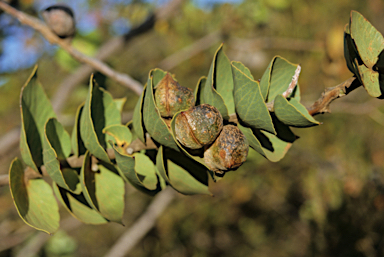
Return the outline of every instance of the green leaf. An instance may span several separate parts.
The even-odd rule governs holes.
[[[358,68],[360,80],[364,87],[367,91],[370,96],[374,97],[378,97],[382,94],[381,92],[379,80],[379,73],[368,68],[363,64],[358,66],[358,62],[355,58],[355,64]]]
[[[269,83],[269,91],[267,101],[270,102],[274,100],[276,96],[285,92],[290,84],[292,80],[292,78],[295,73],[297,66],[298,65],[294,64],[279,56],[275,56],[272,61],[271,66],[271,70],[269,79],[263,75],[262,82],[268,79]]]
[[[281,95],[277,95],[275,99],[274,104],[274,110],[275,114],[280,121],[286,125],[297,127],[308,127],[315,126],[319,124],[308,112],[306,108],[299,102],[293,98],[289,101]]]
[[[227,74],[230,70],[228,71],[225,67],[228,67],[225,59],[226,57],[222,49],[222,44],[216,52],[213,59],[205,85],[202,89],[202,94],[204,94],[204,102],[200,103],[206,103],[216,107],[220,112],[224,120],[229,120],[229,115],[227,107],[225,101],[228,101],[229,104],[232,104],[230,99],[229,92],[233,89],[225,89],[226,84],[231,82],[226,82],[222,88],[221,91],[226,94],[228,100],[223,98],[217,90],[217,83],[219,83],[217,75],[219,63],[218,62],[224,60],[224,65],[220,64],[220,72],[223,72],[223,78],[231,76]],[[234,87],[230,84],[227,84],[228,87]],[[230,90],[227,92],[223,91],[225,90]],[[226,69],[223,71],[223,67]],[[220,78],[222,76],[219,74]],[[222,80],[222,78],[219,79]]]
[[[103,89],[93,83],[93,78],[91,77],[90,81],[89,92],[83,110],[80,121],[80,134],[86,148],[96,157],[106,162],[110,162],[108,155],[105,150],[107,147],[106,141],[108,138],[102,131],[105,127],[116,124],[121,124],[121,120],[120,113],[111,95]]]
[[[37,67],[36,65],[30,76],[23,87],[21,91],[20,103],[21,109],[21,127],[20,150],[23,161],[34,170],[38,172],[43,163],[42,147],[44,134],[44,127],[47,120],[52,117],[56,117],[50,102],[37,78]]]
[[[52,189],[43,179],[34,179],[26,181],[24,173],[24,169],[21,161],[16,158],[12,162],[10,167],[9,174],[11,194],[17,210],[20,216],[25,223],[34,228],[50,234],[54,233],[59,227],[59,221],[60,219],[58,207],[55,197],[53,195]]]
[[[84,196],[90,206],[98,212],[109,221],[113,221],[118,223],[122,223],[122,217],[124,209],[124,193],[125,191],[123,179],[118,174],[117,170],[114,169],[113,165],[106,162],[102,164],[97,165],[97,170],[92,170],[91,158],[88,150],[84,157],[84,162],[82,168],[81,167],[80,179]]]
[[[367,68],[371,70],[378,60],[378,56],[384,49],[384,39],[381,33],[367,20],[358,12],[352,10],[350,18],[350,28],[351,36],[355,41],[358,52]]]
[[[144,97],[146,94],[146,89],[147,85],[145,85],[143,89],[143,91],[139,99],[136,104],[135,108],[134,109],[132,123],[132,133],[134,134],[144,143],[146,142],[145,131],[143,119],[143,114],[142,110],[143,110]]]
[[[72,216],[84,223],[89,224],[101,224],[109,222],[104,218],[95,210],[90,207],[85,198],[83,194],[76,195],[60,187],[54,182],[53,188],[56,196],[62,204]]]
[[[118,109],[120,113],[122,113],[124,105],[126,102],[127,98],[125,96],[124,98],[114,99],[115,105],[116,103],[116,108]]]
[[[206,83],[207,78],[203,76],[203,77],[200,78],[195,89],[195,106],[202,105],[200,104],[204,103],[204,94],[201,92],[204,92],[204,88]]]
[[[126,150],[131,143],[132,141],[132,134],[127,126],[121,125],[122,124],[118,124],[116,125],[112,125],[107,127],[103,129],[103,133],[105,133],[109,135],[114,139],[113,141],[118,150],[123,153],[126,153]]]
[[[45,128],[45,131],[43,149],[43,156],[45,168],[48,174],[57,184],[66,189],[72,192],[76,191],[79,180],[78,175],[76,171],[68,168],[66,169],[62,169],[60,161],[66,162],[66,158],[68,158],[71,152],[70,137],[61,124],[54,118],[52,118],[47,121]]]
[[[267,132],[253,131],[254,135],[258,138],[259,142],[262,144],[264,152],[268,160],[275,162],[280,161],[285,155],[293,143],[298,137],[291,131],[289,127],[278,120],[276,116],[272,114],[272,118],[276,131],[276,135],[273,135]]]
[[[164,77],[166,73],[160,69],[150,70],[147,86],[148,84],[147,89],[145,93],[143,111],[143,118],[145,127],[148,132],[155,141],[161,144],[174,149],[178,151],[177,145],[174,140],[166,124],[160,115],[155,103],[154,96],[153,88],[155,81],[160,81]]]
[[[274,63],[276,59],[276,55],[271,61],[268,67],[265,71],[261,79],[260,80],[260,89],[262,94],[265,101],[267,101],[269,89],[271,81],[272,69],[273,63]]]
[[[243,73],[248,77],[253,80],[254,80],[254,78],[250,71],[245,65],[240,62],[236,61],[232,61],[231,64]]]
[[[71,142],[73,151],[75,156],[79,157],[80,155],[84,155],[86,151],[86,149],[84,145],[84,143],[81,138],[80,131],[80,118],[83,110],[84,104],[83,102],[78,108],[76,114],[75,123],[72,131]]]
[[[186,195],[201,194],[205,194],[212,195],[208,189],[208,172],[206,167],[184,155],[171,149],[164,149],[161,145],[156,158],[156,166],[160,173],[167,182],[176,190],[181,193]]]
[[[257,152],[263,156],[266,157],[266,155],[261,144],[257,138],[253,133],[252,129],[247,127],[245,127],[240,124],[237,124],[238,127],[243,133],[247,139],[249,143],[250,146]]]
[[[120,153],[114,146],[116,160],[117,164],[118,170],[123,178],[137,189],[147,194],[152,196],[156,194],[164,188],[165,188],[165,184],[160,177],[156,173],[158,172],[152,167],[154,167],[153,163],[145,157],[141,156],[139,158],[135,158],[139,155],[144,155],[140,153],[137,153],[133,156]],[[153,179],[156,175],[157,182],[155,187],[153,187]],[[141,167],[141,164],[149,170],[141,170],[145,168]],[[139,168],[139,173],[136,172],[135,168]],[[148,161],[152,163],[150,165]]]
[[[217,52],[216,58],[214,78],[214,87],[223,99],[229,115],[235,113],[235,108],[233,92],[234,90],[234,84],[232,74],[232,67],[230,62],[228,58],[225,54],[223,50],[223,44]]]
[[[233,75],[235,88],[234,89],[234,96],[235,100],[236,112],[239,117],[244,123],[253,128],[257,129],[261,129],[269,132],[274,134],[275,132],[269,112],[266,106],[262,95],[260,91],[259,83],[253,80],[240,70],[234,66],[232,66]]]

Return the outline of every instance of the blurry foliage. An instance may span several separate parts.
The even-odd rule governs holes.
[[[324,125],[300,131],[300,138],[284,159],[277,163],[271,163],[253,152],[241,169],[232,173],[212,187],[213,198],[208,196],[179,197],[165,212],[152,230],[138,246],[131,252],[131,256],[200,256],[384,256],[383,232],[384,228],[384,143],[383,126],[366,115],[358,115],[341,106],[348,103],[361,104],[380,101],[370,98],[361,88],[333,105],[334,114],[317,117]],[[281,38],[286,37],[319,42],[325,45],[322,51],[294,51],[282,48],[268,49],[262,52],[268,56],[260,69],[251,69],[256,78],[260,78],[272,56],[279,54],[296,63],[301,63],[303,69],[300,81],[303,102],[312,103],[326,87],[333,86],[351,76],[343,58],[342,30],[348,21],[350,10],[358,10],[379,29],[384,23],[383,17],[384,7],[382,1],[372,0],[306,1],[302,0],[258,1],[246,0],[237,4],[217,4],[208,9],[201,9],[188,1],[170,20],[155,24],[155,30],[132,41],[117,56],[111,56],[108,61],[111,66],[145,83],[148,71],[166,57],[211,32],[220,29],[226,33],[228,42],[225,46],[230,59],[237,51],[229,42],[232,37],[251,39],[261,37]],[[78,243],[77,256],[98,256],[107,251],[125,229],[116,224],[96,226],[86,225],[67,233]],[[18,96],[22,85],[30,73],[30,69],[0,75],[1,79],[7,82],[0,87],[0,135],[19,124]],[[106,40],[113,36],[109,34],[112,19],[122,16],[129,19],[129,24],[138,24],[154,6],[133,1],[141,7],[129,13],[129,5],[109,20],[98,14],[97,40],[92,34],[78,36],[82,40],[87,41],[97,49]],[[201,75],[205,75],[217,45],[170,70],[176,74],[180,84],[193,88]],[[61,62],[53,60],[47,52],[39,61],[40,69],[39,78],[50,96],[70,72]],[[151,198],[138,192],[128,190],[127,204],[123,220],[128,228],[141,213]],[[8,222],[15,228],[22,223],[13,207],[7,188],[0,188],[0,226]],[[106,85],[115,97],[129,97],[124,110],[132,110],[138,97],[107,78]],[[85,86],[77,88],[68,101],[66,113],[75,113],[74,106],[78,106],[88,93]],[[91,1],[91,13],[101,13],[104,1]],[[21,10],[32,8],[32,1],[20,1]],[[260,49],[252,48],[245,51],[249,57],[260,54]],[[6,173],[10,160],[1,161],[1,173]],[[57,51],[54,58],[60,58]]]

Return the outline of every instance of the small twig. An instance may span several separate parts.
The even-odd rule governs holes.
[[[127,256],[127,253],[148,233],[150,229],[154,226],[157,219],[176,196],[176,192],[171,188],[167,188],[159,193],[152,201],[145,212],[140,217],[117,241],[114,245],[104,257],[120,257]]]
[[[331,88],[328,88],[323,92],[321,96],[314,104],[307,108],[308,111],[310,115],[314,116],[318,114],[330,113],[330,105],[335,99],[340,98],[348,94],[352,91],[361,86],[360,82],[354,77],[352,77],[347,80],[336,86]]]
[[[0,1],[0,8],[4,11],[17,19],[22,23],[31,27],[40,32],[46,40],[52,44],[56,44],[63,48],[67,52],[73,57],[79,61],[85,63],[89,65],[96,70],[107,76],[124,86],[128,87],[137,94],[140,95],[142,91],[142,87],[141,83],[133,79],[126,74],[120,73],[114,70],[110,67],[104,63],[96,59],[87,56],[83,54],[75,49],[65,40],[61,39],[50,30],[43,22],[36,18],[22,12],[10,6],[4,2]]]

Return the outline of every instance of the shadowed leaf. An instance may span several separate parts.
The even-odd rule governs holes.
[[[76,114],[75,123],[72,131],[71,140],[72,148],[75,156],[79,157],[80,155],[84,155],[86,151],[86,149],[84,145],[84,143],[81,138],[80,131],[80,118],[83,110],[84,104],[83,102],[78,108]]]
[[[20,160],[19,161],[16,157],[11,164],[9,172],[11,194],[18,213],[25,223],[34,228],[50,234],[54,233],[59,227],[59,220],[60,220],[57,202],[53,194],[52,189],[43,179],[34,179],[26,181],[23,166]]]
[[[54,182],[53,188],[56,196],[62,204],[72,216],[84,223],[89,224],[101,224],[109,222],[104,218],[95,210],[90,207],[85,198],[83,194],[76,195],[60,187]]]
[[[37,67],[36,65],[22,89],[20,98],[21,116],[21,127],[20,150],[23,161],[29,166],[36,171],[39,172],[39,168],[43,163],[42,147],[44,134],[44,127],[47,120],[52,117],[56,117],[50,102],[47,97],[41,85],[37,80]]]
[[[144,97],[146,94],[146,90],[147,84],[143,87],[143,91],[139,99],[136,104],[135,108],[134,109],[132,123],[132,133],[134,134],[144,143],[146,142],[145,133],[144,123],[143,118],[143,109]]]

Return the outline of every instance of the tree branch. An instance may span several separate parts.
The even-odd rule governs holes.
[[[122,85],[127,87],[133,91],[137,94],[140,95],[142,91],[142,87],[141,83],[133,79],[126,74],[120,73],[114,70],[110,67],[104,63],[96,59],[87,56],[83,54],[75,49],[65,40],[61,39],[50,30],[50,28],[45,25],[45,23],[36,18],[22,12],[10,6],[4,2],[0,1],[0,8],[7,13],[19,20],[21,23],[31,27],[40,32],[46,40],[52,44],[57,44],[66,51],[73,57],[79,61],[87,64],[96,70],[109,77],[117,82]]]
[[[343,97],[348,94],[352,91],[361,86],[360,82],[354,77],[352,77],[338,85],[334,87],[328,88],[324,91],[319,99],[313,104],[309,107],[307,107],[307,109],[310,115],[314,116],[318,114],[330,113],[330,104],[336,99]]]

